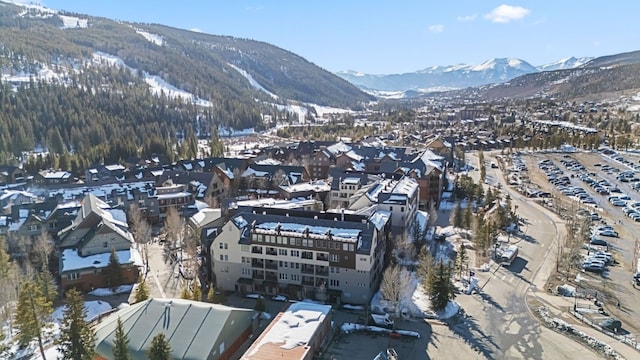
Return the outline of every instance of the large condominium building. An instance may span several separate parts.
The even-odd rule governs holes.
[[[337,303],[366,304],[377,289],[381,276],[385,252],[390,230],[390,212],[380,210],[369,216],[347,214],[333,214],[316,212],[266,208],[240,208],[223,227],[212,243],[210,249],[212,269],[218,290],[232,290],[244,293],[257,292],[269,295],[284,294],[296,299],[307,298]]]

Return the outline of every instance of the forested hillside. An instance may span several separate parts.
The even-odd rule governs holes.
[[[0,2],[0,71],[4,80],[0,92],[0,163],[14,162],[21,153],[41,146],[60,156],[57,162],[79,168],[98,161],[112,162],[131,156],[153,152],[171,157],[196,157],[193,141],[197,136],[206,138],[214,127],[261,128],[263,115],[270,115],[272,119],[285,119],[289,117],[284,106],[291,100],[345,108],[357,109],[372,99],[347,82],[292,53],[268,44],[249,40],[190,32],[160,25],[132,24],[75,14],[62,14],[38,8],[26,8]],[[147,81],[151,76],[193,96],[192,101],[153,90]],[[189,139],[182,148],[172,149],[177,139]],[[78,20],[77,26],[68,26],[69,18]],[[252,78],[260,85],[252,84],[247,78]],[[104,61],[105,56],[118,61]]]

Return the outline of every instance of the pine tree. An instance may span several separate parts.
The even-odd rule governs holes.
[[[37,339],[42,358],[46,359],[44,352],[42,330],[49,319],[53,311],[52,302],[48,301],[37,284],[33,281],[29,281],[22,285],[19,295],[15,320],[18,331],[18,340],[21,346],[27,346],[34,338]]]
[[[152,340],[151,346],[148,352],[148,356],[149,360],[172,360],[170,344],[166,339],[164,333],[160,333],[155,336]]]
[[[56,285],[52,275],[48,270],[44,271],[36,274],[35,279],[43,295],[48,301],[53,303],[57,296],[57,285]]]
[[[115,336],[114,345],[112,350],[114,358],[114,360],[131,360],[131,355],[128,348],[129,340],[126,335],[123,328],[122,322],[119,317],[117,321],[117,326],[115,332]]]
[[[458,201],[454,209],[452,216],[452,224],[454,227],[461,228],[463,224],[463,215],[461,205],[462,204]]]
[[[471,227],[472,219],[472,214],[471,205],[470,207],[468,203],[463,213],[463,228],[468,229],[472,228]]]
[[[136,303],[144,301],[148,299],[149,297],[149,290],[147,286],[145,281],[143,280],[138,284],[135,295],[135,301]]]
[[[439,311],[444,310],[450,300],[455,299],[455,290],[451,275],[451,267],[441,262],[436,267],[435,271],[432,271],[431,287],[429,292],[434,310]]]
[[[106,273],[109,278],[110,283],[112,288],[116,288],[118,286],[122,284],[123,275],[122,272],[122,267],[117,256],[115,248],[112,247],[108,265],[107,264]]]
[[[185,285],[181,291],[180,296],[181,299],[186,299],[188,300],[192,298],[192,297],[187,285]]]
[[[464,272],[467,267],[468,259],[468,255],[466,251],[466,248],[463,243],[460,247],[460,249],[457,254],[456,265],[458,271],[458,275],[461,279],[462,277]]]
[[[193,287],[192,296],[191,298],[196,301],[202,301],[202,292],[199,283],[199,281],[195,280],[194,283]]]
[[[85,321],[87,313],[82,296],[79,291],[75,289],[70,289],[67,294],[67,302],[60,328],[61,332],[60,337],[57,341],[58,351],[64,359],[83,360],[93,360],[95,353],[94,347],[95,345],[95,336],[93,330],[89,324]]]

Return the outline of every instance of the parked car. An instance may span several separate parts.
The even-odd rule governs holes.
[[[600,236],[614,237],[618,237],[619,236],[617,232],[613,230],[603,230],[596,233]]]
[[[602,239],[596,238],[591,238],[590,243],[592,245],[607,246],[608,248],[608,242]]]

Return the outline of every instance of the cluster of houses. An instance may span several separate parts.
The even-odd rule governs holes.
[[[203,262],[211,280],[219,290],[273,294],[286,294],[292,298],[313,298],[331,302],[366,303],[378,286],[388,242],[398,237],[406,237],[415,219],[440,201],[447,167],[451,160],[452,146],[441,139],[422,149],[347,144],[342,142],[296,142],[274,145],[237,158],[213,158],[186,160],[164,165],[161,161],[128,161],[124,164],[102,165],[87,169],[83,179],[74,179],[66,170],[44,171],[32,175],[12,166],[1,168],[5,185],[0,192],[0,233],[6,236],[9,253],[15,257],[26,256],[42,233],[49,234],[55,246],[59,267],[54,270],[64,291],[73,286],[84,290],[113,286],[105,270],[112,248],[125,268],[123,282],[135,283],[142,261],[128,227],[126,213],[134,204],[151,224],[163,224],[169,208],[175,208],[201,236]]]

